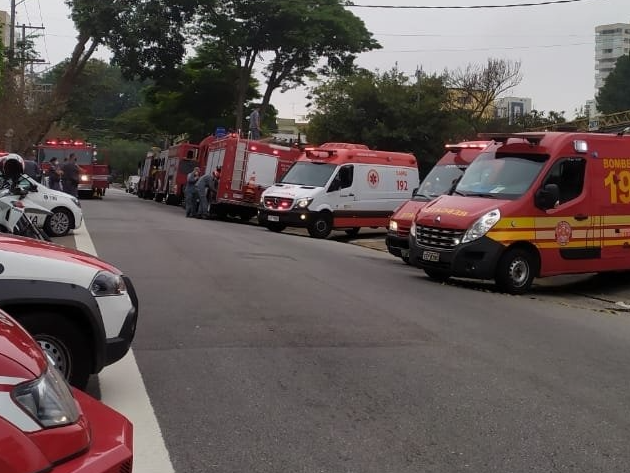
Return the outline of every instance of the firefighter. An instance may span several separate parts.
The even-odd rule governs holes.
[[[199,197],[199,206],[197,211],[196,218],[207,219],[210,217],[209,208],[208,198],[209,192],[212,186],[213,176],[209,174],[205,174],[198,179],[196,183],[196,190]]]
[[[186,185],[184,190],[185,198],[186,217],[191,218],[195,216],[197,212],[196,208],[197,204],[196,185],[198,179],[200,174],[200,167],[195,167],[192,172],[187,175]]]

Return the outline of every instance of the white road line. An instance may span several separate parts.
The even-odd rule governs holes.
[[[104,369],[99,375],[99,381],[102,402],[123,414],[134,424],[134,462],[133,469],[134,473],[175,473],[164,443],[163,437],[132,350],[128,354],[120,361]],[[80,229],[74,231],[75,243],[77,249],[97,256],[95,248],[84,222]]]

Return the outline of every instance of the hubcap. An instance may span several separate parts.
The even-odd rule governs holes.
[[[528,279],[529,275],[529,268],[528,263],[524,260],[519,258],[512,262],[509,268],[509,274],[512,281],[515,287],[520,287],[524,285]]]
[[[316,229],[320,232],[322,232],[326,230],[327,228],[327,224],[325,221],[321,220],[320,220],[316,222]]]
[[[65,378],[69,377],[71,365],[70,362],[70,358],[67,351],[61,342],[51,337],[46,337],[38,336],[37,341],[42,349],[52,360],[56,368],[62,373]]]
[[[50,226],[56,234],[61,234],[65,233],[68,229],[70,224],[69,217],[63,212],[55,212],[51,217],[50,222]]]

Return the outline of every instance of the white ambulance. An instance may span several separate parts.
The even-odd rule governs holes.
[[[407,153],[370,150],[366,145],[343,143],[327,143],[315,148],[307,148],[302,155],[279,181],[264,192],[260,200],[258,216],[259,223],[272,231],[279,232],[289,226],[306,228],[312,238],[327,238],[332,230],[344,230],[350,236],[356,235],[362,227],[387,227],[391,215],[396,208],[411,197],[412,191],[419,183],[418,165],[414,155]]]

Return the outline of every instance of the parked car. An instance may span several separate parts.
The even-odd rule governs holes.
[[[119,269],[92,255],[54,244],[8,234],[0,234],[0,261],[3,270],[0,274],[0,308],[6,310],[27,329],[73,386],[83,389],[87,384],[90,374],[98,373],[102,368],[121,359],[128,351],[135,334],[138,311],[138,300],[131,282]]]
[[[133,459],[132,440],[132,425],[125,417],[84,393],[71,389],[34,340],[18,323],[5,312],[0,312],[0,472],[6,473],[46,472],[51,473],[68,473],[73,472],[96,473],[131,472]]]
[[[70,195],[63,192],[51,189],[24,174],[18,182],[18,186],[29,193],[23,199],[32,202],[50,211],[51,214],[43,217],[38,213],[31,213],[27,211],[26,214],[37,227],[43,228],[49,236],[57,237],[67,235],[70,230],[79,228],[81,226],[83,217],[80,203],[78,199]],[[0,173],[0,187],[4,186],[5,178]]]
[[[138,190],[138,185],[140,178],[140,176],[136,175],[131,175],[125,182],[125,186],[126,192],[133,194],[136,194]]]

